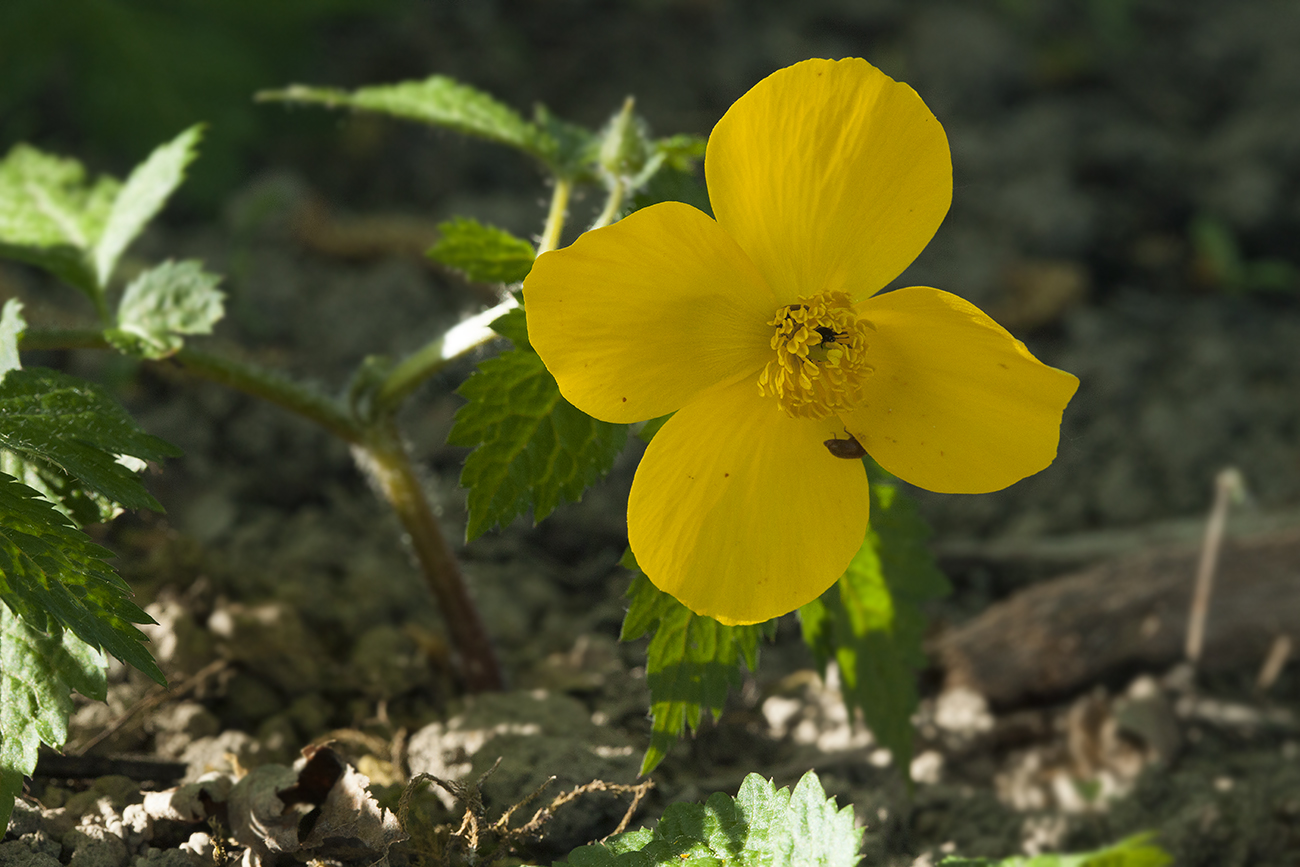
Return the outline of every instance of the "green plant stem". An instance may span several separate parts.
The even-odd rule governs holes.
[[[427,379],[453,361],[497,336],[488,327],[492,321],[517,305],[512,297],[456,326],[443,335],[429,342],[397,364],[389,373],[375,394],[374,405],[377,415],[390,414]],[[557,248],[567,217],[573,186],[572,179],[556,177],[547,218],[537,250],[537,256]],[[622,201],[625,186],[619,180],[617,198],[612,190],[603,215],[608,214],[611,221]]]
[[[255,364],[186,348],[171,357],[189,373],[268,401],[315,423],[352,445],[358,462],[373,475],[378,487],[405,527],[427,583],[439,605],[462,664],[466,689],[476,692],[502,689],[504,681],[492,645],[465,587],[462,576],[389,414],[368,426],[352,416],[338,401]],[[113,349],[100,332],[92,330],[28,331],[23,334],[19,347],[25,351],[81,348]]]
[[[190,349],[184,348],[171,357],[190,373],[266,400],[312,421],[349,443],[356,444],[364,442],[364,429],[334,401],[314,390],[294,382],[285,377],[254,364]],[[98,330],[69,330],[27,331],[21,336],[20,348],[24,351],[72,349],[96,349],[109,350],[113,348]]]
[[[101,289],[92,294],[92,301],[99,319],[105,328],[112,326],[113,322],[113,318],[109,310],[105,294],[105,290]]]
[[[458,358],[499,336],[488,327],[494,320],[519,305],[512,296],[504,301],[456,325],[403,360],[387,375],[375,395],[374,404],[377,414],[396,412],[398,405],[427,379]]]
[[[590,228],[595,230],[609,225],[615,221],[622,207],[626,195],[627,185],[625,180],[621,177],[616,177],[609,190],[605,205],[600,214]]]
[[[20,351],[52,351],[74,349],[109,349],[109,345],[100,330],[90,329],[51,329],[47,330],[28,330],[23,332],[20,338]]]
[[[183,348],[171,357],[190,373],[262,399],[314,422],[339,438],[353,445],[364,443],[365,428],[342,408],[338,402],[316,391],[257,365],[187,348]]]
[[[456,559],[447,544],[398,432],[390,418],[372,428],[367,443],[356,448],[358,458],[382,491],[409,535],[413,549],[461,658],[465,686],[471,692],[497,691],[504,688],[504,682],[494,650],[474,604],[469,596]]]
[[[547,219],[537,251],[537,255],[557,249],[567,216],[569,200],[573,189],[573,183],[572,179],[557,176],[555,183]]]
[[[401,361],[388,375],[374,396],[375,413],[382,414],[391,413],[429,377],[433,375],[448,363],[449,359],[445,357],[445,335],[431,341]]]
[[[170,357],[190,373],[266,400],[316,423],[352,445],[364,442],[365,429],[333,400],[318,392],[255,364],[186,348]],[[21,336],[20,349],[24,351],[77,349],[114,349],[99,330],[82,329],[78,330],[28,330]]]

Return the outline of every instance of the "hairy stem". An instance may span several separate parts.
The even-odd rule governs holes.
[[[570,178],[557,177],[545,226],[537,250],[537,255],[557,249],[567,216],[569,199],[573,188],[573,182]]]
[[[475,692],[501,689],[504,681],[488,635],[464,585],[462,575],[393,424],[391,413],[383,414],[373,423],[363,424],[335,400],[282,375],[252,363],[185,348],[172,357],[186,372],[268,401],[317,424],[352,445],[359,463],[373,475],[378,487],[405,527],[425,580],[437,600],[462,663],[466,689]],[[21,338],[20,348],[25,351],[79,348],[112,349],[101,333],[93,330],[28,331]]]
[[[511,295],[494,307],[460,323],[401,361],[387,376],[375,395],[374,405],[378,414],[391,413],[425,380],[439,371],[451,361],[493,339],[497,335],[487,326],[498,317],[519,304]],[[546,221],[537,249],[537,255],[557,249],[567,217],[569,202],[573,188],[573,180],[557,176]],[[611,190],[611,202],[607,202],[606,212],[616,214],[623,197],[621,181],[616,203]]]
[[[185,348],[172,356],[187,372],[265,400],[316,423],[334,435],[351,444],[361,443],[365,435],[365,429],[334,400],[315,390],[254,364]]]
[[[64,329],[32,330],[28,329],[21,334],[19,345],[21,351],[45,351],[75,349],[109,349],[109,345],[100,330],[90,329]]]
[[[604,208],[590,228],[594,230],[610,225],[616,220],[622,208],[628,185],[622,177],[617,177],[610,187]]]
[[[504,688],[504,681],[493,648],[474,604],[469,596],[458,564],[444,537],[407,452],[394,426],[389,419],[372,429],[367,443],[355,447],[358,463],[367,469],[409,534],[412,548],[430,589],[436,598],[454,645],[460,652],[466,689],[472,692],[494,691]]]
[[[400,362],[387,376],[375,395],[374,404],[378,413],[394,413],[399,404],[428,378],[438,372],[451,362],[498,336],[489,326],[494,320],[519,305],[513,296],[508,296],[501,303],[459,323]]]
[[[361,443],[364,438],[364,428],[335,401],[315,390],[253,363],[184,348],[170,358],[190,373],[263,399],[310,420],[349,443]],[[113,349],[100,331],[84,329],[80,330],[28,330],[21,336],[20,349],[25,351],[72,349]]]
[[[105,327],[109,327],[113,325],[113,318],[108,307],[104,289],[99,289],[92,294],[92,301],[96,311],[99,320]]]
[[[508,296],[501,303],[454,326],[443,335],[427,343],[395,366],[375,393],[374,404],[377,415],[390,414],[427,379],[451,362],[496,337],[489,327],[492,321],[519,304],[512,296]],[[537,255],[556,249],[566,221],[573,184],[572,179],[557,177],[555,182],[547,218],[537,249]],[[620,181],[616,202],[613,190],[605,208],[611,222],[622,202],[624,185]]]

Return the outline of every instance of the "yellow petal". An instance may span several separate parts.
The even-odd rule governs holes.
[[[869,488],[861,461],[832,457],[822,441],[845,434],[837,419],[790,419],[771,399],[760,397],[752,380],[714,387],[680,410],[655,436],[643,457],[632,486],[628,509],[629,542],[639,565],[655,585],[695,611],[729,624],[761,622],[786,613],[816,598],[838,579],[863,541],[868,520]]]
[[[742,375],[757,374],[771,353],[769,321],[779,303],[747,257],[710,217],[690,206],[670,201],[645,208],[612,225],[581,235],[572,246],[539,256],[523,285],[530,341],[556,379],[565,398],[586,413],[608,422],[631,422],[662,416],[678,409],[705,388]]]
[[[857,310],[875,325],[866,359],[875,371],[864,380],[862,406],[840,414],[847,428],[884,469],[911,483],[936,492],[979,493],[998,490],[1047,467],[1056,455],[1062,411],[1079,384],[1075,376],[1040,363],[1025,346],[975,306],[957,296],[931,288],[910,287],[874,297],[858,305]]]
[[[863,60],[854,58],[838,61],[808,60],[771,74],[733,104],[714,129],[708,141],[705,168],[711,203],[719,224],[739,243],[784,301],[826,291],[845,291],[858,300],[880,290],[914,260],[937,231],[950,205],[952,188],[951,161],[946,136],[938,121],[911,87],[894,81]]]

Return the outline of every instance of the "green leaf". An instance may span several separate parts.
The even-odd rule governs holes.
[[[182,335],[211,333],[214,325],[224,315],[224,295],[216,288],[221,278],[203,270],[202,264],[192,260],[177,262],[169,260],[144,272],[128,285],[118,306],[117,327],[106,332],[106,337],[123,352],[151,359],[165,358],[183,347]]]
[[[121,512],[121,508],[109,498],[88,489],[77,480],[56,466],[0,448],[0,472],[6,473],[39,492],[49,500],[78,526],[109,520]],[[10,299],[5,305],[0,320],[0,380],[11,370],[21,369],[17,342],[25,326],[21,313],[21,303],[16,299]]]
[[[634,208],[639,209],[664,201],[677,201],[690,205],[707,214],[712,214],[707,191],[694,172],[677,170],[671,167],[665,167],[651,177],[644,188],[637,192],[633,198]]]
[[[611,178],[620,178],[634,189],[642,185],[663,163],[665,155],[649,141],[648,127],[644,120],[634,114],[634,99],[628,96],[621,110],[614,115],[599,134],[598,162],[603,172]]]
[[[133,624],[154,622],[129,599],[129,588],[105,561],[112,553],[90,541],[85,534],[71,526],[65,517],[37,492],[6,475],[0,473],[0,599],[35,630],[52,634],[56,625],[66,628],[90,646],[104,650],[162,683],[166,681],[144,646],[145,637]]]
[[[101,235],[95,245],[93,253],[97,282],[100,287],[106,287],[122,253],[158,213],[183,179],[186,168],[194,158],[202,127],[197,125],[186,130],[170,142],[156,148],[146,160],[135,168],[116,196]]]
[[[663,155],[668,165],[679,172],[689,172],[693,170],[696,162],[704,157],[707,143],[706,137],[689,134],[679,134],[660,139],[655,142],[655,149]]]
[[[743,626],[726,626],[709,617],[693,613],[673,597],[659,590],[641,573],[630,550],[624,554],[623,565],[637,573],[627,594],[631,601],[621,631],[620,640],[630,641],[652,632],[647,654],[646,675],[651,695],[652,737],[640,772],[647,775],[661,761],[688,725],[693,732],[699,726],[702,710],[708,709],[715,718],[721,714],[729,690],[742,684],[740,666],[742,662],[752,671],[757,670],[759,637],[774,635],[776,622]]]
[[[653,438],[659,431],[675,413],[670,413],[666,415],[645,421],[637,433],[638,438],[639,438],[648,445]]]
[[[590,181],[596,178],[595,167],[599,160],[600,138],[587,128],[563,120],[554,115],[545,106],[538,104],[534,113],[534,124],[541,131],[540,146],[543,161],[557,177]]]
[[[852,718],[858,712],[879,742],[891,751],[905,775],[912,756],[911,717],[917,706],[916,671],[926,663],[922,648],[925,620],[920,605],[949,592],[949,586],[925,545],[930,532],[913,503],[893,485],[875,481],[871,486],[871,518],[865,542],[833,589],[799,610],[804,637],[824,672],[831,659],[839,665],[843,697]]]
[[[516,112],[486,93],[446,76],[436,75],[425,80],[367,87],[350,92],[333,88],[292,85],[282,90],[260,92],[257,100],[300,102],[319,104],[332,108],[349,107],[426,123],[514,147],[546,162],[555,147],[539,129]]]
[[[827,798],[814,771],[807,772],[792,792],[754,774],[747,775],[734,799],[722,793],[715,793],[703,804],[675,803],[668,806],[654,830],[643,829],[612,837],[605,841],[571,851],[567,863],[576,867],[666,867],[671,864],[692,867],[852,867],[858,864],[862,831],[855,828],[853,807],[837,808],[834,799]]]
[[[515,307],[495,319],[490,325],[491,329],[515,344],[516,348],[532,350],[528,337],[525,311],[520,307]]]
[[[118,455],[128,455],[146,461],[157,461],[179,454],[179,450],[164,441],[142,432],[134,420],[99,386],[59,372],[37,368],[8,371],[0,385],[0,445],[26,459],[57,467],[80,480],[85,486],[128,508],[147,508],[162,511],[161,505],[146,491],[134,472],[120,461]]]
[[[22,304],[17,298],[11,298],[5,302],[0,318],[0,379],[9,371],[21,368],[18,346],[18,341],[26,327],[26,322],[21,312]]]
[[[426,254],[433,260],[460,271],[471,281],[489,283],[513,283],[522,281],[531,269],[536,253],[532,244],[499,228],[487,226],[471,218],[458,217],[439,225],[440,239]]]
[[[31,457],[25,457],[6,449],[0,449],[0,473],[11,475],[22,483],[35,490],[48,500],[75,525],[81,527],[111,520],[122,512],[122,507],[111,499],[87,487],[78,480],[58,467]]]
[[[284,89],[258,93],[258,100],[314,103],[334,108],[345,107],[375,112],[434,125],[515,148],[539,160],[555,175],[566,178],[592,178],[599,147],[598,137],[586,128],[560,120],[539,105],[532,123],[487,93],[445,76],[438,75],[424,80],[362,88],[351,92],[333,88],[293,85]]]
[[[584,491],[607,473],[626,442],[627,426],[599,422],[576,409],[561,396],[554,379],[531,347],[521,346],[483,363],[456,392],[468,401],[457,413],[448,443],[473,448],[462,471],[461,484],[468,489],[469,519],[466,536],[471,539],[532,509],[535,521],[541,521],[563,502],[578,502]]]
[[[24,145],[15,146],[0,165],[0,255],[43,267],[86,294],[99,308],[104,290],[122,253],[160,209],[182,179],[185,167],[192,160],[200,129],[194,126],[158,149],[135,170],[124,185],[109,176],[90,182],[78,161],[51,156]]]
[[[48,632],[35,629],[0,603],[0,828],[8,825],[14,799],[22,792],[23,778],[34,772],[40,743],[56,748],[62,747],[66,738],[68,721],[73,709],[71,692],[75,690],[93,699],[102,700],[106,697],[105,658],[98,650],[56,626]]]
[[[101,290],[91,252],[101,236],[120,189],[119,182],[107,176],[89,182],[82,166],[77,161],[50,156],[26,145],[16,145],[0,164],[0,255],[44,268],[95,300]]]
[[[1051,854],[1028,857],[1020,856],[1003,859],[948,857],[940,862],[940,867],[1163,867],[1173,862],[1173,858],[1161,847],[1153,842],[1156,836],[1150,832],[1133,836],[1104,849],[1089,853],[1077,854]]]

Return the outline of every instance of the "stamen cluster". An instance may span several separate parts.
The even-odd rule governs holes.
[[[758,380],[760,394],[775,397],[783,410],[791,417],[817,419],[825,418],[860,400],[862,382],[873,370],[865,361],[868,347],[867,333],[875,328],[870,322],[857,316],[849,296],[842,292],[828,292],[799,298],[797,303],[780,307],[769,324],[776,329],[770,344],[776,357],[767,363]]]

